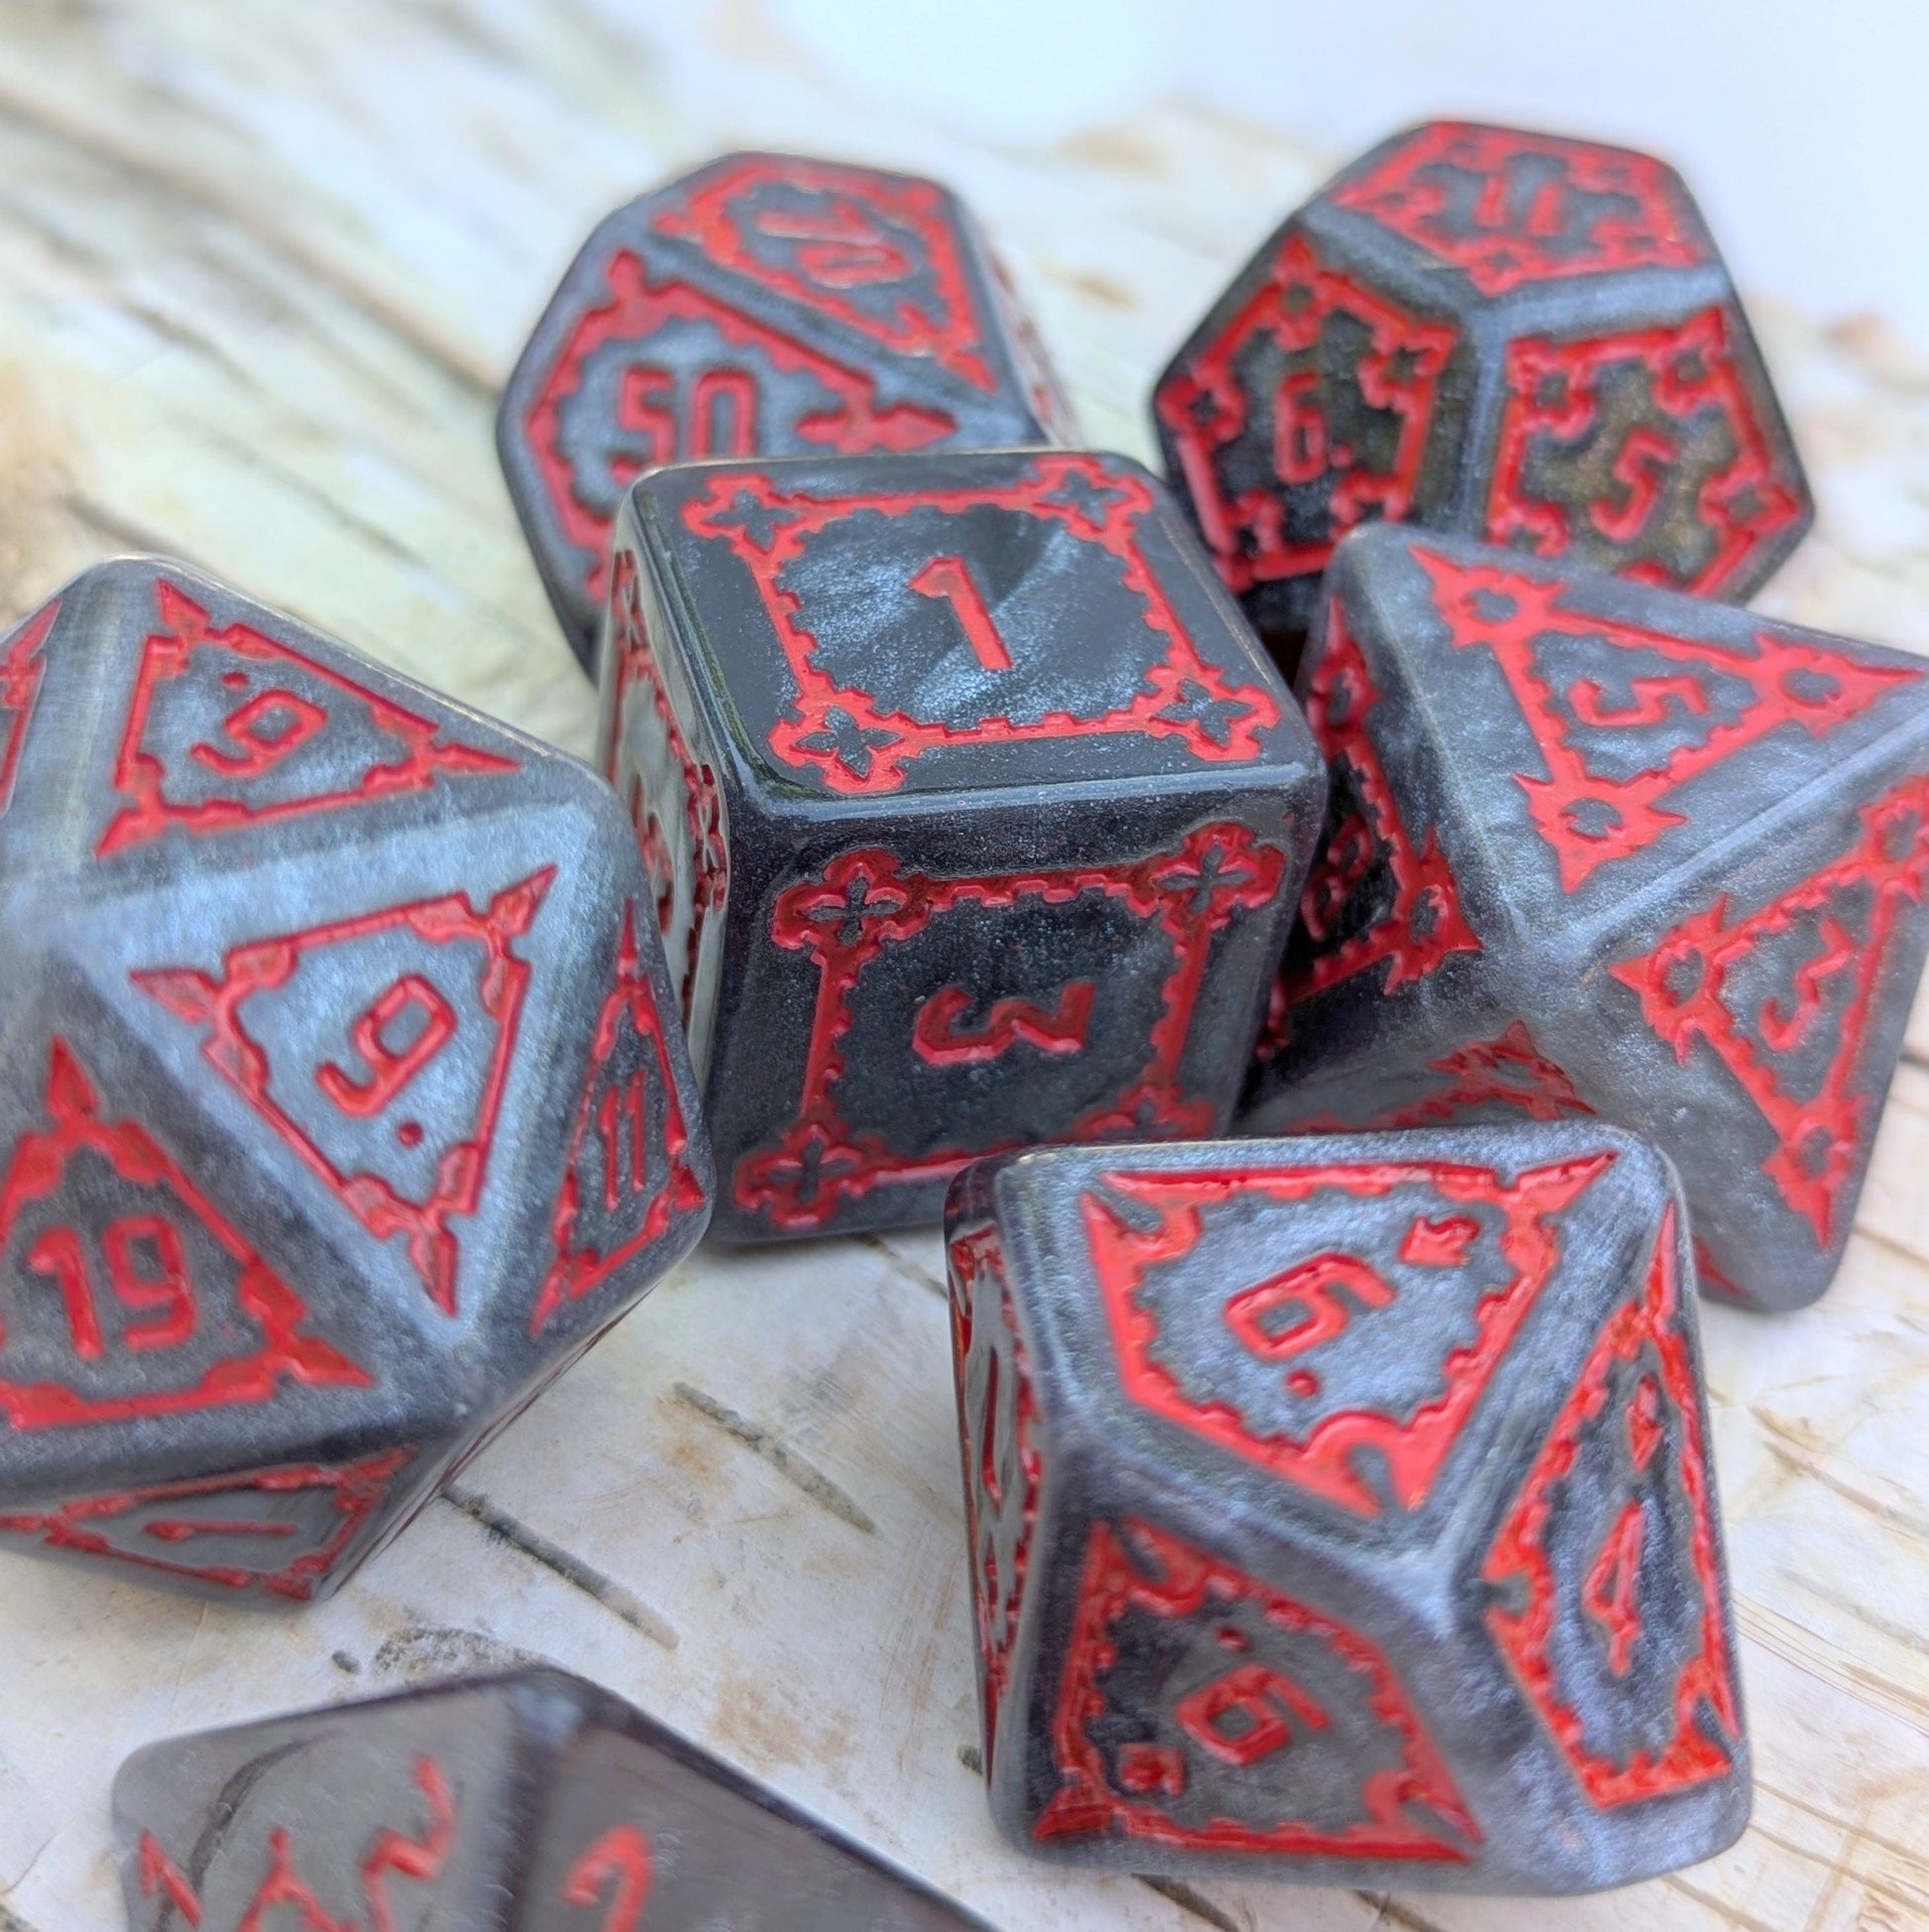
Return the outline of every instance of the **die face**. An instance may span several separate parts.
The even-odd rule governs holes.
[[[1394,138],[1339,174],[1262,248],[1161,378],[1153,405],[1169,465],[1227,582],[1275,643],[1291,656],[1315,613],[1317,580],[1335,541],[1369,518],[1418,521],[1678,589],[1742,599],[1760,586],[1800,539],[1812,515],[1807,486],[1756,345],[1720,259],[1679,177],[1651,157],[1507,129],[1434,123]]]
[[[980,1682],[1005,1694],[987,1710],[992,1806],[1009,1835],[1043,1856],[1147,1869],[1477,1890],[1583,1890],[1673,1868],[1728,1844],[1747,1819],[1748,1766],[1712,1489],[1684,1215],[1667,1168],[1632,1137],[1589,1125],[1040,1153],[960,1182],[950,1226],[967,1502],[982,1613],[1011,1575],[996,1523],[1012,1511],[1009,1444],[1043,1443],[1044,1496],[1021,1490],[1029,1534],[1011,1656]],[[1025,1431],[986,1430],[982,1284],[995,1271],[1028,1371]]]
[[[421,1500],[462,1443],[628,1306],[700,1236],[711,1187],[708,1154],[635,846],[618,805],[591,774],[173,565],[104,566],[69,585],[39,648],[40,684],[0,835],[0,873],[24,1003],[10,1015],[0,1112],[0,1497],[13,1533],[55,1552],[169,1557],[170,1498],[192,1494],[195,1524],[235,1515],[264,1531],[196,1530],[197,1561],[150,1563],[151,1575],[281,1599],[330,1588]]]
[[[942,186],[918,178],[797,157],[745,154],[726,157],[631,202],[599,226],[567,274],[506,388],[497,438],[512,496],[563,626],[586,667],[594,664],[596,627],[608,594],[611,528],[626,488],[646,467],[707,457],[1010,446],[1072,436],[1071,414],[1017,303],[965,209]]]
[[[1305,931],[1290,950],[1247,1102],[1253,1127],[1418,1125],[1453,1118],[1599,1114],[1652,1135],[1682,1166],[1709,1283],[1762,1307],[1795,1307],[1823,1291],[1842,1250],[1928,940],[1918,899],[1929,685],[1918,660],[1603,578],[1570,577],[1453,538],[1363,536],[1334,565],[1334,603],[1305,676],[1308,715],[1334,762],[1330,841],[1304,901]]]

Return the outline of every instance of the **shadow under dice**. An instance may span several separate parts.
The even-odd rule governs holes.
[[[775,1238],[938,1218],[946,1181],[967,1158],[1040,1140],[1192,1135],[1222,1129],[1315,829],[1325,783],[1303,719],[1152,479],[1126,459],[1075,453],[1006,453],[666,469],[638,484],[619,531],[602,714],[608,768],[635,819],[700,1077],[723,1183],[717,1229],[734,1239]]]
[[[139,1932],[245,1932],[280,1919],[319,1927],[412,1928],[424,1932],[701,1932],[726,1924],[736,1932],[968,1932],[978,1921],[590,1683],[554,1670],[532,1669],[151,1744],[121,1766],[113,1797],[129,1922]]]
[[[497,437],[510,488],[554,606],[579,659],[595,669],[598,625],[609,597],[611,533],[627,487],[649,467],[702,458],[1001,447],[1074,439],[1070,411],[1003,273],[962,202],[935,181],[800,157],[742,154],[725,157],[633,200],[599,225],[568,272],[506,387]]]
[[[1332,764],[1327,847],[1312,870],[1249,1089],[1244,1124],[1255,1131],[1598,1113],[1652,1138],[1678,1165],[1694,1217],[1704,1288],[1761,1308],[1795,1307],[1824,1292],[1845,1246],[1929,939],[1929,671],[1914,657],[1767,622],[1738,610],[1586,573],[1563,574],[1491,548],[1389,530],[1360,534],[1340,549],[1301,682],[1309,719]]]
[[[1369,1886],[1566,1892],[1622,1883],[1713,1855],[1747,1822],[1749,1774],[1700,1378],[1692,1261],[1673,1176],[1643,1142],[1588,1122],[1544,1126],[1149,1148],[1056,1149],[969,1170],[954,1187],[947,1217],[954,1341],[988,1793],[1002,1830],[1035,1855],[1136,1871],[1263,1875]]]
[[[90,570],[0,645],[10,703],[0,805],[0,969],[13,999],[0,1052],[0,1543],[41,1553],[107,1559],[143,1577],[241,1601],[301,1600],[331,1590],[697,1238],[707,1215],[709,1161],[633,837],[607,790],[579,767],[180,568],[139,560]]]
[[[1225,580],[1287,660],[1298,652],[1333,543],[1375,518],[1418,521],[1686,591],[1742,598],[1760,586],[1800,539],[1812,516],[1807,485],[1730,280],[1683,182],[1663,164],[1638,153],[1498,128],[1434,122],[1394,137],[1342,171],[1262,245],[1158,381],[1152,410],[1170,471]]]

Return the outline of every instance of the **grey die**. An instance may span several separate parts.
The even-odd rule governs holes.
[[[130,1925],[137,1932],[227,1932],[279,1921],[401,1932],[965,1932],[979,1922],[598,1687],[557,1670],[533,1668],[344,1707],[313,1711],[159,1743],[131,1757],[115,1780],[114,1807]]]
[[[987,1795],[1005,1836],[1040,1858],[1134,1871],[1482,1892],[1571,1892],[1624,1883],[1713,1855],[1745,1828],[1751,1779],[1715,1494],[1685,1214],[1668,1165],[1642,1141],[1593,1122],[1041,1152],[971,1168],[953,1186],[947,1227],[970,1577],[975,1595]]]
[[[733,1240],[785,1238],[940,1218],[945,1184],[968,1158],[1041,1140],[1194,1134],[1224,1130],[1324,805],[1324,772],[1297,707],[1154,478],[1122,456],[1054,451],[687,465],[639,481],[618,530],[602,713],[606,765],[633,816],[655,887],[721,1176],[717,1230]]]
[[[648,467],[699,458],[976,448],[1077,440],[1070,410],[1031,324],[969,211],[939,182],[807,157],[744,153],[724,156],[629,202],[595,228],[540,319],[503,394],[497,442],[513,501],[560,622],[583,665],[595,673],[599,624],[608,598],[611,531],[627,486]]]
[[[1228,583],[1290,663],[1315,608],[1318,579],[1335,540],[1369,519],[1411,520],[1698,593],[1746,598],[1767,578],[1799,540],[1813,514],[1806,481],[1729,276],[1689,192],[1674,171],[1648,156],[1546,135],[1442,121],[1398,134],[1341,171],[1262,245],[1163,374],[1154,393],[1154,417],[1170,470]]]
[[[1929,940],[1929,668],[1918,658],[1759,619],[1741,610],[1448,538],[1384,527],[1354,535],[1338,551],[1300,686],[1334,774],[1326,851],[1311,876],[1242,1117],[1250,1131],[1595,1113],[1652,1138],[1678,1164],[1692,1208],[1705,1288],[1761,1309],[1796,1307],[1824,1292],[1846,1243]]]
[[[228,1600],[274,1604],[327,1594],[701,1236],[712,1189],[708,1152],[634,839],[607,786],[590,771],[176,564],[129,559],[85,571],[0,646],[0,1543]]]

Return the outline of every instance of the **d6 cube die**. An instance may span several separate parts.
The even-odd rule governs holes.
[[[556,1670],[531,1669],[170,1740],[136,1753],[116,1777],[114,1807],[130,1925],[138,1932],[249,1932],[273,1922],[432,1932],[965,1932],[979,1922],[594,1685]]]
[[[1679,1165],[1702,1248],[1704,1286],[1761,1308],[1790,1308],[1823,1293],[1845,1245],[1929,939],[1929,666],[1910,656],[1767,622],[1736,609],[1588,573],[1570,573],[1460,540],[1385,528],[1352,536],[1334,558],[1323,625],[1302,668],[1302,691],[1334,772],[1329,844],[1310,880],[1248,1100],[1251,1131],[1595,1112],[1650,1137]]]
[[[681,994],[722,1181],[718,1229],[731,1239],[777,1238],[940,1218],[946,1181],[969,1157],[1041,1139],[1209,1132],[1224,1126],[1324,801],[1324,772],[1297,708],[1153,479],[1127,459],[1066,451],[667,468],[636,484],[619,530],[602,707],[610,773],[636,818]]]
[[[629,822],[597,775],[179,566],[137,559],[88,570],[0,644],[0,1545],[98,1561],[119,1573],[239,1601],[277,1603],[326,1594],[432,1494],[441,1479],[689,1249],[706,1221],[712,1170]]]
[[[1178,1146],[1043,1150],[970,1169],[955,1184],[946,1216],[968,1541],[978,1629],[985,1766],[992,1811],[1012,1841],[1045,1858],[1145,1872],[1285,1877],[1355,1886],[1563,1892],[1622,1883],[1711,1855],[1738,1837],[1748,1817],[1749,1766],[1709,1452],[1685,1216],[1668,1167],[1642,1141],[1590,1122]]]
[[[569,270],[511,378],[500,410],[497,441],[512,497],[557,615],[580,660],[595,672],[598,625],[608,599],[610,534],[625,489],[644,468],[691,458],[1007,446],[1077,439],[1070,411],[1029,321],[967,209],[936,181],[797,156],[727,155],[634,200],[600,223]]]
[[[1813,513],[1805,479],[1729,277],[1684,184],[1668,167],[1638,153],[1497,128],[1435,122],[1396,136],[1344,170],[1263,244],[1159,380],[1153,413],[1169,466],[1220,569],[1261,629],[1297,651],[1334,540],[1368,518],[1410,519],[1677,588],[1742,599],[1760,586],[1799,540]]]

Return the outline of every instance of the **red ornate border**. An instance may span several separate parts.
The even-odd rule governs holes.
[[[526,934],[555,875],[552,865],[498,893],[485,913],[478,913],[461,891],[230,948],[218,980],[191,968],[140,970],[132,981],[186,1023],[209,1029],[203,1056],[253,1104],[380,1243],[402,1233],[409,1257],[433,1303],[445,1315],[457,1313],[458,1241],[449,1220],[475,1211],[481,1197],[491,1140],[514,1049],[530,966],[511,951],[512,942]],[[377,1175],[342,1176],[272,1095],[270,1058],[243,1026],[240,1008],[249,997],[286,983],[305,951],[403,926],[433,946],[472,940],[485,950],[478,999],[499,1030],[473,1131],[443,1154],[434,1189],[423,1202],[408,1201]]]
[[[949,1178],[969,1161],[1019,1145],[1015,1142],[915,1158],[898,1155],[873,1134],[852,1130],[838,1111],[837,1087],[845,1069],[839,1042],[849,1026],[857,978],[886,946],[913,938],[937,915],[964,902],[1003,909],[1030,895],[1060,905],[1092,891],[1122,900],[1140,918],[1158,921],[1174,942],[1176,956],[1162,1016],[1148,1040],[1150,1060],[1129,1090],[1073,1123],[1059,1139],[1196,1135],[1210,1130],[1215,1115],[1209,1103],[1181,1096],[1180,1066],[1215,935],[1241,910],[1262,908],[1275,898],[1285,877],[1285,854],[1236,823],[1199,827],[1179,847],[1120,869],[1090,868],[1001,876],[941,879],[901,870],[893,853],[876,850],[849,851],[778,897],[770,934],[775,945],[814,956],[820,978],[798,1113],[775,1146],[745,1154],[737,1167],[734,1197],[746,1211],[766,1210],[776,1225],[795,1232],[823,1226],[849,1201],[887,1182],[927,1182]],[[859,933],[848,942],[825,917],[851,905],[853,891],[866,913]]]
[[[997,385],[983,354],[983,329],[972,303],[944,191],[931,181],[795,158],[747,157],[689,192],[687,209],[659,213],[655,224],[660,232],[694,243],[724,269],[839,320],[901,355],[930,358],[979,390],[992,394]],[[734,202],[740,195],[771,183],[807,193],[842,194],[918,233],[944,311],[936,316],[903,301],[894,322],[882,319],[843,299],[824,284],[809,282],[759,259],[747,250]]]
[[[1705,1699],[1731,1736],[1740,1737],[1740,1713],[1724,1623],[1722,1579],[1694,1367],[1679,1317],[1674,1209],[1664,1211],[1644,1293],[1610,1316],[1482,1567],[1482,1581],[1511,1594],[1525,1592],[1526,1609],[1515,1611],[1498,1601],[1485,1612],[1490,1630],[1594,1804],[1603,1808],[1640,1801],[1723,1775],[1732,1767],[1732,1754],[1702,1729],[1698,1709]],[[1666,1391],[1681,1422],[1681,1478],[1694,1514],[1692,1559],[1702,1604],[1702,1640],[1697,1657],[1681,1671],[1675,1693],[1676,1732],[1667,1749],[1654,1757],[1636,1753],[1624,1766],[1586,1750],[1581,1716],[1561,1697],[1550,1652],[1559,1590],[1544,1540],[1555,1490],[1573,1468],[1582,1431],[1603,1410],[1614,1363],[1635,1361],[1645,1344],[1655,1349]]]
[[[1150,1231],[1121,1219],[1100,1193],[1086,1192],[1081,1206],[1095,1277],[1118,1358],[1120,1380],[1129,1398],[1146,1409],[1328,1502],[1369,1517],[1381,1514],[1381,1500],[1358,1474],[1352,1458],[1361,1446],[1381,1451],[1398,1507],[1411,1512],[1424,1504],[1435,1476],[1561,1257],[1558,1237],[1546,1218],[1565,1209],[1615,1162],[1615,1154],[1604,1152],[1528,1170],[1508,1185],[1491,1169],[1428,1161],[1354,1163],[1176,1174],[1107,1172],[1102,1182],[1126,1199],[1159,1215]],[[1303,1439],[1254,1433],[1241,1413],[1222,1399],[1194,1400],[1159,1357],[1157,1317],[1136,1299],[1150,1271],[1190,1255],[1204,1234],[1203,1209],[1245,1196],[1291,1205],[1328,1188],[1370,1200],[1412,1182],[1430,1188],[1450,1203],[1497,1206],[1506,1218],[1499,1251],[1515,1272],[1506,1287],[1484,1297],[1475,1310],[1478,1340],[1448,1352],[1440,1363],[1442,1394],[1405,1422],[1372,1411],[1346,1411],[1325,1417]]]
[[[1630,151],[1471,124],[1435,122],[1418,129],[1371,173],[1328,191],[1332,204],[1363,214],[1465,273],[1479,292],[1493,298],[1531,282],[1652,267],[1688,268],[1706,260],[1701,247],[1678,230],[1684,210],[1669,171],[1657,160]],[[1464,236],[1441,231],[1438,222],[1449,201],[1444,187],[1424,177],[1428,169],[1446,167],[1489,177],[1482,204],[1502,199],[1508,188],[1507,165],[1523,155],[1560,160],[1573,188],[1583,193],[1631,196],[1641,205],[1641,215],[1604,218],[1592,230],[1593,253],[1563,257],[1535,250],[1534,226],[1553,224],[1559,210],[1547,204],[1531,208],[1524,228]]]
[[[1363,1636],[1140,1521],[1126,1521],[1123,1535],[1102,1520],[1092,1528],[1051,1739],[1062,1785],[1032,1827],[1037,1842],[1106,1833],[1188,1850],[1466,1864],[1483,1835],[1386,1656]],[[1368,1774],[1359,1793],[1367,1817],[1336,1832],[1292,1819],[1265,1830],[1234,1819],[1214,1819],[1199,1827],[1182,1827],[1154,1802],[1122,1796],[1108,1783],[1103,1756],[1085,1728],[1107,1709],[1099,1678],[1119,1660],[1114,1630],[1130,1608],[1166,1619],[1195,1615],[1208,1601],[1252,1601],[1274,1625],[1321,1639],[1353,1672],[1371,1682],[1371,1710],[1403,1745],[1401,1763]],[[1420,1828],[1407,1812],[1412,1805],[1423,1805],[1460,1836],[1460,1842]],[[1126,1547],[1128,1536],[1163,1575],[1153,1578]]]
[[[386,1495],[390,1482],[414,1451],[406,1445],[347,1466],[295,1465],[179,1482],[70,1502],[52,1512],[0,1515],[0,1533],[41,1537],[49,1546],[204,1581],[239,1591],[255,1586],[296,1602],[310,1601],[316,1582],[325,1576]],[[128,1551],[85,1526],[154,1502],[254,1491],[272,1494],[306,1489],[332,1489],[343,1520],[325,1544],[302,1554],[275,1573],[221,1566],[173,1563]]]
[[[1783,477],[1745,389],[1728,341],[1729,322],[1721,308],[1711,308],[1676,324],[1580,341],[1525,336],[1507,345],[1503,409],[1486,527],[1487,536],[1548,558],[1566,553],[1574,535],[1566,506],[1530,494],[1525,471],[1537,435],[1573,440],[1584,433],[1596,415],[1596,386],[1602,371],[1632,362],[1642,364],[1653,378],[1652,398],[1669,416],[1684,422],[1709,405],[1719,407],[1739,446],[1733,462],[1703,483],[1695,501],[1699,519],[1720,538],[1714,559],[1690,580],[1682,581],[1648,558],[1611,567],[1625,577],[1707,595],[1717,594],[1760,545],[1801,517],[1806,507],[1799,491]],[[1617,456],[1613,474],[1626,496],[1612,528],[1604,524],[1601,499],[1588,507],[1597,541],[1625,544],[1639,535],[1653,495],[1672,451],[1636,433]]]
[[[103,1121],[97,1092],[65,1040],[53,1039],[46,1106],[52,1129],[27,1133],[16,1145],[0,1191],[0,1253],[4,1250],[24,1207],[55,1193],[73,1154],[90,1151],[134,1187],[167,1187],[237,1265],[237,1305],[263,1330],[263,1344],[251,1353],[212,1364],[192,1389],[93,1400],[56,1384],[0,1382],[0,1412],[17,1430],[116,1421],[274,1399],[284,1377],[311,1386],[372,1387],[372,1378],[330,1343],[300,1332],[309,1315],[304,1303],[270,1269],[153,1137],[133,1120]]]
[[[1339,536],[1377,512],[1396,521],[1409,515],[1439,376],[1458,338],[1451,321],[1422,322],[1345,273],[1323,264],[1304,234],[1289,234],[1266,280],[1228,321],[1218,338],[1166,378],[1155,392],[1155,410],[1170,436],[1208,549],[1227,587],[1239,595],[1259,583],[1322,571]],[[1351,315],[1371,331],[1372,345],[1357,365],[1356,380],[1368,406],[1395,412],[1402,422],[1395,462],[1388,473],[1356,468],[1352,451],[1322,450],[1320,470],[1334,478],[1328,507],[1331,534],[1315,542],[1294,542],[1286,536],[1283,505],[1274,490],[1252,489],[1228,498],[1219,477],[1214,457],[1248,432],[1248,398],[1233,361],[1253,338],[1268,334],[1289,354],[1316,347],[1325,318],[1336,312]],[[1197,410],[1201,399],[1210,406],[1203,420]],[[1403,359],[1411,372],[1395,373]]]
[[[209,614],[167,579],[156,579],[155,592],[165,629],[147,638],[116,763],[114,787],[133,802],[109,823],[95,850],[100,858],[177,827],[193,834],[215,833],[431,788],[438,775],[504,774],[519,769],[516,761],[458,742],[437,742],[444,725],[416,715],[239,621],[222,630],[211,630]],[[291,664],[367,707],[378,730],[402,741],[405,753],[392,764],[371,766],[352,789],[255,807],[233,800],[211,799],[193,807],[172,805],[163,795],[166,765],[141,748],[157,687],[186,672],[193,650],[218,647],[264,664]]]
[[[920,490],[819,497],[783,490],[766,473],[733,468],[716,475],[706,493],[683,506],[683,521],[698,538],[725,541],[754,579],[799,691],[792,715],[780,720],[768,735],[771,753],[794,768],[815,768],[829,789],[853,795],[895,791],[915,757],[943,745],[1058,740],[1130,732],[1178,739],[1202,762],[1240,762],[1257,756],[1262,734],[1280,722],[1278,704],[1260,683],[1236,689],[1198,654],[1136,540],[1136,524],[1156,509],[1147,484],[1112,472],[1092,454],[1053,454],[1039,456],[1024,476],[1006,487]],[[807,538],[856,512],[901,515],[926,508],[954,513],[986,507],[1058,522],[1117,560],[1124,587],[1144,602],[1148,627],[1169,639],[1167,653],[1147,670],[1147,687],[1129,705],[1090,719],[1054,712],[1027,726],[993,716],[964,730],[879,709],[870,693],[839,684],[817,663],[817,638],[799,623],[796,596],[779,582],[784,567],[802,554]],[[1166,720],[1160,715],[1181,703],[1187,684],[1245,707],[1220,745],[1192,719]],[[835,750],[815,750],[804,741],[826,732],[834,710],[882,741],[863,773],[851,769]],[[719,519],[746,498],[771,513],[769,535],[755,540],[741,527]],[[1099,519],[1054,495],[1074,479],[1089,487],[1105,505]]]
[[[0,817],[4,817],[11,803],[18,768],[45,668],[41,649],[59,613],[60,601],[56,599],[31,616],[15,630],[4,655],[0,657]]]

